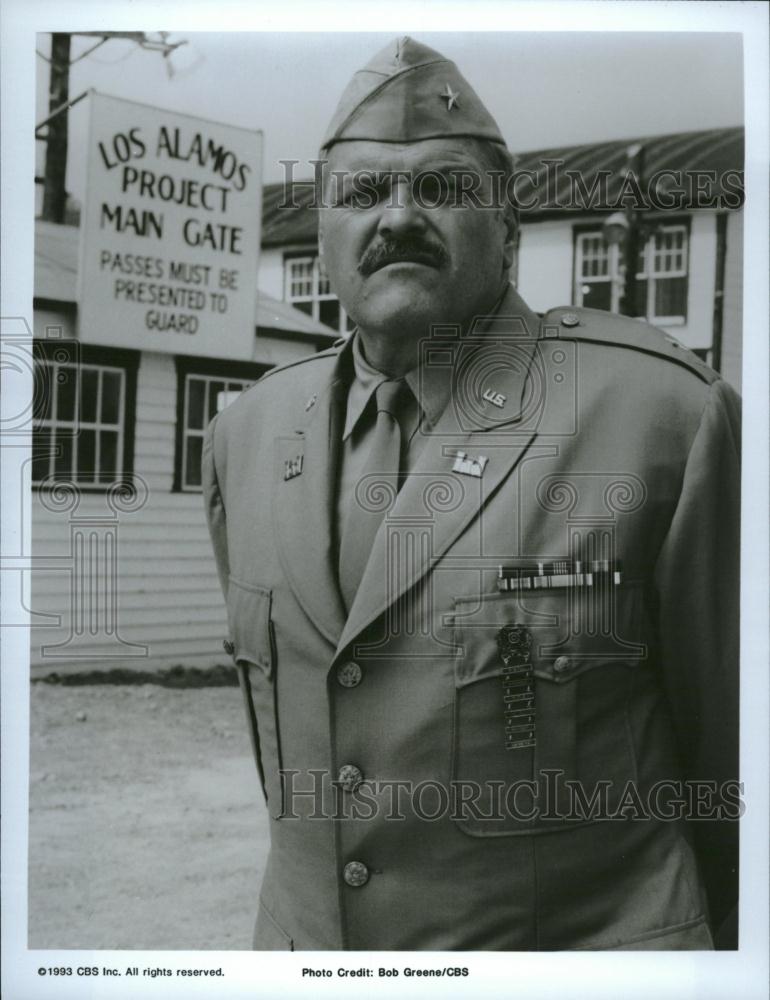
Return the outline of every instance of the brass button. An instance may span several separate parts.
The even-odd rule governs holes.
[[[558,673],[563,673],[570,669],[571,663],[568,657],[563,655],[556,658],[553,665],[554,671]]]
[[[234,646],[233,642],[226,638],[223,642],[223,649],[229,656],[233,656],[234,652]]]
[[[363,773],[357,766],[350,764],[346,764],[341,767],[338,777],[338,781],[345,792],[354,792],[363,781]]]
[[[572,328],[580,325],[580,320],[577,314],[571,313],[565,313],[561,319],[561,325],[568,328]]]
[[[362,669],[358,664],[352,661],[348,661],[337,668],[337,679],[339,684],[344,687],[351,688],[355,687],[361,682],[363,674]]]
[[[369,871],[366,865],[358,861],[351,861],[345,865],[343,872],[343,877],[346,884],[352,887],[359,887],[365,885],[369,879]]]

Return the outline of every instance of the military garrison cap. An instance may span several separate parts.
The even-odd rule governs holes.
[[[432,138],[464,136],[505,144],[496,122],[453,62],[434,50],[406,36],[393,40],[361,70],[356,73],[344,91],[322,143],[323,150],[340,141],[367,140],[390,142],[411,142]]]

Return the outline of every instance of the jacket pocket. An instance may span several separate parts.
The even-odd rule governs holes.
[[[464,832],[476,836],[495,836],[560,829],[593,820],[592,795],[610,811],[628,782],[636,779],[636,762],[628,715],[634,672],[642,667],[647,651],[642,642],[642,590],[639,584],[626,583],[608,588],[561,588],[456,599],[454,618],[456,653],[454,668],[455,694],[451,779],[457,784],[455,799],[464,805],[454,816]]]
[[[281,760],[276,681],[276,659],[271,613],[272,591],[258,586],[245,584],[230,576],[227,597],[227,610],[233,653],[246,710],[250,739],[260,779],[270,815],[276,818],[282,813],[282,794],[280,778]]]

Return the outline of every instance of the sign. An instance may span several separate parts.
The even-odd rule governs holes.
[[[252,359],[256,323],[257,275],[260,238],[262,134],[92,92],[87,167],[87,189],[81,228],[78,307],[79,337],[83,342],[163,352],[242,360]]]

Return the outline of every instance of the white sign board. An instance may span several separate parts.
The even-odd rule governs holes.
[[[91,107],[86,198],[81,226],[78,314],[80,339],[86,343],[241,360],[252,359],[256,320],[257,274],[260,239],[262,133],[246,130],[95,93],[90,94]]]

